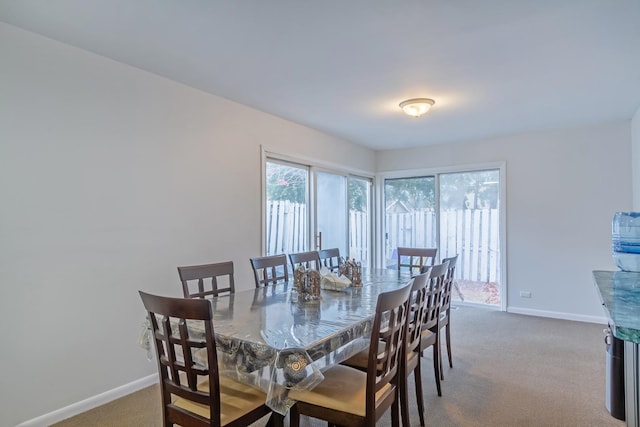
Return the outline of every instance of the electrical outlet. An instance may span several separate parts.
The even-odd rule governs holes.
[[[525,298],[531,298],[531,296],[532,296],[530,291],[520,291],[520,297]]]

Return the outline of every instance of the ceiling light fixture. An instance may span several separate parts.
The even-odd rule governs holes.
[[[436,102],[432,99],[426,98],[416,98],[403,101],[399,105],[406,114],[413,117],[419,117],[427,113],[431,107]]]

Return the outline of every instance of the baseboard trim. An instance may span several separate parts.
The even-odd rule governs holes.
[[[590,323],[602,324],[606,325],[608,322],[606,316],[596,316],[580,315],[572,313],[567,313],[532,309],[520,307],[508,307],[506,312],[517,314],[560,319]]]
[[[153,374],[115,388],[94,396],[35,418],[24,422],[15,427],[46,427],[66,419],[102,405],[142,389],[158,382],[158,378],[157,374]]]

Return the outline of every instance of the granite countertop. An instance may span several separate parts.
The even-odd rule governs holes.
[[[613,271],[593,271],[594,280],[599,292],[601,300],[611,324],[614,336],[620,339],[640,344],[640,273],[635,272]]]

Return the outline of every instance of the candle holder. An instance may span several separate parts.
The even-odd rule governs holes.
[[[320,298],[320,291],[321,277],[318,271],[314,269],[307,269],[302,265],[294,270],[294,287],[298,296],[298,302],[318,301]]]
[[[340,265],[340,273],[346,277],[350,280],[353,287],[362,287],[362,266],[360,262],[356,262],[355,259],[348,259]]]

